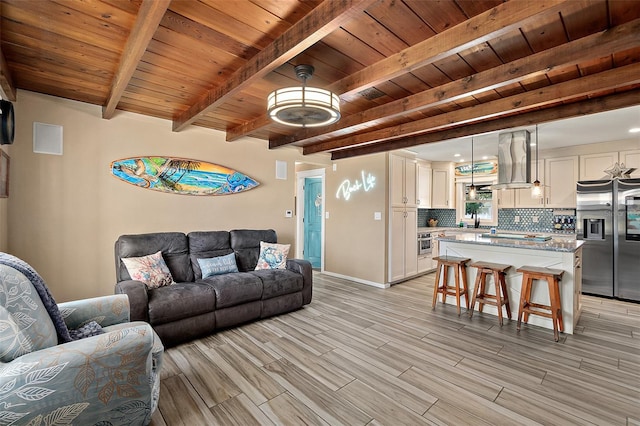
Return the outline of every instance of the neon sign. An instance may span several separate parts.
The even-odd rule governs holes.
[[[361,173],[361,180],[357,179],[352,183],[350,179],[345,179],[339,186],[336,194],[336,198],[340,199],[341,197],[345,200],[349,200],[352,194],[359,191],[363,190],[367,192],[374,188],[376,179],[371,173],[367,173],[366,176],[364,170]]]

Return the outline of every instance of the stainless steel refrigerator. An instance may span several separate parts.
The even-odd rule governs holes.
[[[629,300],[640,301],[640,179],[611,179],[613,180],[581,181],[577,183],[577,206],[576,231],[578,240],[583,240],[582,283],[583,293],[612,297]]]

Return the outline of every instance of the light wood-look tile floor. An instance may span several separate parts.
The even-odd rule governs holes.
[[[495,316],[474,313],[472,320],[464,313],[458,318],[455,306],[438,304],[434,312],[431,308],[434,274],[426,275],[384,290],[315,273],[313,303],[298,311],[231,329],[167,350],[162,373],[159,409],[154,415],[152,425],[403,425],[423,424],[472,425],[548,424],[640,425],[640,305],[585,296],[582,315],[575,335],[561,335],[561,341],[555,344],[552,331],[525,325],[518,335],[513,320],[500,327]]]

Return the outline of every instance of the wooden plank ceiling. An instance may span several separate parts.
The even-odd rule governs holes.
[[[229,142],[240,143],[245,135],[265,139],[273,150],[286,145],[299,146],[305,154],[329,151],[334,159],[377,152],[640,104],[640,1],[634,0],[337,0],[1,0],[0,87],[4,98],[15,100],[17,88],[104,106],[103,117],[109,120],[118,109],[173,120],[174,132],[194,125],[225,131]],[[292,67],[298,64],[312,64],[316,71],[309,85],[327,88],[340,95],[342,115],[340,122],[320,129],[298,129],[272,123],[265,114],[267,94],[280,87],[298,84]]]

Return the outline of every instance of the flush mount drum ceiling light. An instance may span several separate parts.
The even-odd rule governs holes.
[[[295,70],[296,74],[303,82],[303,86],[288,87],[275,90],[268,97],[268,113],[273,120],[284,125],[299,127],[316,127],[330,125],[340,120],[339,96],[327,90],[313,87],[306,87],[306,81],[312,77],[314,67],[310,65],[296,65]]]

